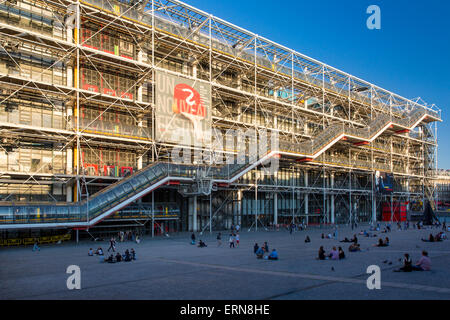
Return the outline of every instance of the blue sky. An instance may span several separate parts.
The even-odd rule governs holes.
[[[356,0],[286,1],[282,2],[263,0],[254,1],[246,0],[239,1],[184,0],[189,4],[262,36],[405,97],[410,98],[420,97],[429,103],[434,103],[441,109],[444,122],[438,125],[438,167],[450,170],[450,125],[447,110],[450,110],[450,1],[442,0],[413,1],[401,0],[370,1]],[[366,12],[368,5],[378,5],[381,10],[381,30],[368,30],[365,22],[369,16]]]

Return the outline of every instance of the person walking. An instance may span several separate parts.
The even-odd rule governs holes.
[[[238,232],[235,236],[236,242],[236,246],[239,247],[240,240],[240,236]]]
[[[234,240],[234,235],[232,234],[230,234],[229,240],[229,244],[230,248],[235,247]]]
[[[114,251],[115,253],[115,240],[113,236],[110,240],[110,245],[107,251],[109,252],[112,248],[113,253]]]
[[[222,245],[222,243],[221,236],[222,238],[220,231],[217,236],[217,245],[218,247]]]

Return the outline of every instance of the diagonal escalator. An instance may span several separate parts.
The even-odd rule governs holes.
[[[232,183],[249,171],[275,156],[280,154],[293,155],[300,158],[309,158],[314,159],[345,137],[360,141],[371,142],[388,129],[411,130],[423,121],[441,121],[438,114],[430,110],[419,108],[403,118],[394,118],[385,114],[380,115],[364,128],[352,128],[343,124],[329,126],[313,139],[297,144],[281,142],[276,150],[270,150],[263,155],[251,154],[240,164],[228,164],[218,167],[178,164],[163,162],[156,162],[128,177],[98,192],[89,199],[76,203],[26,203],[0,202],[0,229],[42,228],[71,227],[89,228],[152,191],[164,185],[173,179],[185,183],[193,183],[201,170],[208,169],[210,178],[215,182],[224,183]]]

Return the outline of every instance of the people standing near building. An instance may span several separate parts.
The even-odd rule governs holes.
[[[230,234],[229,241],[229,247],[231,248],[233,247],[234,249],[235,245],[234,240],[234,235],[232,234]]]
[[[236,233],[239,233],[240,229],[240,225],[238,223],[235,228],[236,229]]]

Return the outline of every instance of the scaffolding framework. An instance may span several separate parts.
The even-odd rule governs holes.
[[[197,209],[187,209],[185,229],[196,230],[228,227],[232,224],[263,225],[301,221],[308,223],[346,223],[375,220],[383,203],[390,203],[391,208],[406,203],[410,210],[420,210],[427,200],[436,200],[434,175],[437,164],[437,122],[441,120],[441,110],[419,99],[407,99],[178,1],[138,1],[94,0],[72,1],[7,0],[0,4],[0,126],[2,137],[0,148],[0,201],[26,201],[77,202],[155,162],[168,160],[174,144],[156,140],[155,72],[161,71],[208,84],[211,88],[212,106],[212,128],[224,134],[235,129],[265,130],[277,134],[281,144],[290,152],[280,158],[280,167],[274,176],[263,175],[260,166],[249,171],[230,185],[220,186],[208,196],[193,196],[190,200]],[[317,156],[307,158],[300,147],[329,131],[343,129],[347,134]],[[392,173],[394,178],[393,194],[389,196],[376,194],[374,176],[377,171]],[[348,138],[366,128],[373,128],[382,117],[397,124],[366,140]],[[410,127],[404,119],[412,117],[419,109],[426,115]],[[213,143],[205,152],[215,152]]]

